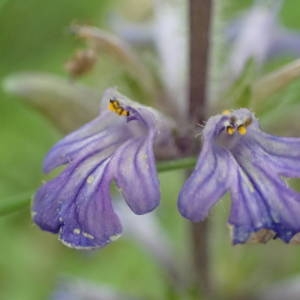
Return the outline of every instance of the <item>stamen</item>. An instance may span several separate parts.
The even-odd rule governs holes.
[[[235,133],[235,128],[232,126],[230,125],[226,127],[226,130],[227,134],[232,135]]]
[[[239,125],[237,129],[239,134],[241,135],[245,135],[247,133],[247,129],[245,125]]]
[[[108,105],[108,109],[113,112],[120,116],[129,116],[129,111],[125,109],[120,105],[119,101],[115,100],[113,100],[111,99]]]

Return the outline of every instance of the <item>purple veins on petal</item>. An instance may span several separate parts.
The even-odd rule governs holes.
[[[122,143],[123,140],[129,137],[128,128],[117,126],[119,124],[114,124],[114,119],[111,115],[111,124],[109,124],[109,115],[105,112],[94,120],[90,122],[81,128],[68,135],[56,144],[47,155],[44,162],[44,171],[47,173],[59,166],[70,163],[72,161],[83,153],[98,145],[98,147],[106,148],[113,144]],[[101,123],[105,123],[105,126]]]
[[[179,210],[183,216],[195,222],[201,221],[207,216],[210,209],[225,193],[228,188],[228,183],[226,179],[228,175],[227,159],[222,157],[227,154],[215,149],[215,152],[209,151],[212,150],[208,148],[203,150],[195,170],[189,178],[181,191],[179,197],[181,199],[178,204]],[[205,203],[200,200],[203,198],[208,199]],[[189,199],[195,199],[192,201]]]
[[[147,139],[139,138],[128,141],[119,148],[116,154],[115,160],[116,166],[116,173],[115,177],[116,183],[120,188],[121,192],[130,208],[137,214],[143,214],[153,210],[159,203],[159,183],[156,173],[156,169],[153,151],[152,150],[153,146],[152,142],[153,138],[149,137]],[[135,182],[132,182],[132,178],[135,178]]]
[[[232,201],[229,223],[232,227],[233,243],[244,243],[248,241],[265,242],[271,238],[279,238],[285,242],[290,242],[296,234],[300,232],[300,194],[288,187],[282,176],[289,177],[300,177],[300,138],[289,138],[272,136],[260,130],[259,124],[253,113],[246,109],[240,109],[233,111],[227,111],[222,114],[210,118],[203,131],[203,148],[195,169],[184,185],[180,193],[178,203],[179,210],[183,216],[193,221],[201,221],[206,217],[210,209],[226,192],[230,192]]]
[[[75,194],[76,200],[72,201],[68,204],[62,205],[61,212],[62,225],[59,233],[61,241],[66,245],[77,248],[96,247],[103,246],[112,241],[117,236],[121,234],[122,228],[118,217],[115,213],[112,206],[110,194],[109,183],[105,175],[106,169],[109,163],[109,158],[104,161],[90,173],[85,182],[83,182]]]
[[[144,214],[154,209],[159,203],[160,196],[158,179],[156,171],[154,152],[154,144],[162,131],[166,138],[166,132],[170,132],[161,116],[153,109],[136,104],[114,90],[114,88],[106,91],[102,100],[102,106],[103,110],[97,118],[64,138],[51,149],[44,162],[45,171],[48,172],[61,165],[66,165],[65,169],[56,177],[40,187],[35,196],[32,209],[33,220],[41,229],[58,234],[61,241],[69,247],[86,249],[104,246],[120,236],[122,229],[119,219],[114,210],[111,199],[110,190],[111,182],[115,181],[130,208],[137,214]]]

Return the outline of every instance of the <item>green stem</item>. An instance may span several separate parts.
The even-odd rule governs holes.
[[[0,217],[4,216],[17,211],[25,207],[30,205],[31,199],[34,194],[34,190],[30,192],[25,192],[21,194],[9,197],[3,200],[0,199]],[[182,169],[189,169],[193,168],[196,162],[196,157],[188,157],[184,158],[175,160],[163,161],[157,163],[157,168],[158,172],[163,172]]]
[[[181,169],[191,169],[195,166],[196,162],[196,158],[194,157],[186,157],[188,158],[176,159],[177,160],[162,161],[157,163],[157,171],[159,172],[163,172]]]

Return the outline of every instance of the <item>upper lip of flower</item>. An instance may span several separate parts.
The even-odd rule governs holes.
[[[203,147],[196,168],[180,192],[178,206],[182,215],[194,221],[199,221],[206,217],[210,209],[227,191],[231,191],[232,204],[229,222],[233,227],[233,243],[243,243],[247,241],[252,233],[264,229],[272,230],[274,234],[286,242],[290,241],[296,233],[300,232],[300,223],[296,217],[297,213],[300,213],[300,194],[290,189],[283,180],[281,176],[294,177],[300,177],[300,139],[294,138],[283,138],[270,135],[261,131],[257,120],[248,109],[240,109],[224,115],[218,115],[209,119],[203,131]],[[265,241],[266,235],[261,235],[261,241]],[[246,127],[239,133],[240,125]],[[268,235],[269,239],[273,235]]]
[[[41,228],[59,234],[62,241],[69,246],[77,248],[90,248],[103,246],[112,240],[121,233],[121,225],[112,207],[109,188],[112,180],[116,183],[130,208],[137,214],[142,214],[153,210],[160,203],[159,182],[157,177],[153,150],[154,144],[162,128],[168,132],[168,128],[162,127],[163,120],[156,114],[154,110],[141,105],[135,104],[113,89],[105,92],[102,102],[102,108],[105,109],[98,118],[72,133],[56,144],[45,159],[45,171],[48,172],[60,165],[67,164],[66,168],[62,171],[60,175],[43,185],[36,194],[33,206],[33,219]]]
[[[241,119],[237,119],[234,115],[232,115],[226,120],[225,120],[223,124],[224,126],[222,129],[229,135],[233,135],[237,133],[237,134],[244,135],[247,133],[247,127],[251,125],[252,121],[252,117],[250,116],[246,118]]]

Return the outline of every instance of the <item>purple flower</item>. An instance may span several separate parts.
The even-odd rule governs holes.
[[[113,180],[118,187],[131,210],[137,214],[143,214],[151,211],[158,206],[160,197],[159,182],[156,171],[154,152],[153,147],[162,140],[166,140],[169,133],[165,120],[153,109],[134,103],[113,89],[108,89],[103,96],[101,114],[94,120],[67,136],[56,144],[49,152],[44,162],[44,169],[46,173],[61,165],[67,165],[65,169],[55,178],[45,184],[37,191],[32,209],[34,222],[42,229],[54,233],[59,233],[60,240],[69,247],[80,248],[91,248],[103,246],[119,237],[122,229],[119,219],[113,208],[110,193],[110,186]]]
[[[228,190],[231,194],[232,202],[229,222],[233,230],[233,244],[242,243],[255,239],[260,242],[265,242],[272,237],[277,237],[286,242],[298,240],[296,235],[300,230],[300,194],[289,188],[283,177],[300,177],[300,138],[278,137],[267,134],[260,130],[258,121],[248,109],[241,109],[233,111],[227,111],[222,114],[211,117],[208,121],[203,131],[203,147],[196,168],[186,182],[180,193],[178,205],[180,213],[185,217],[195,222],[201,221],[207,216],[210,209]]]

